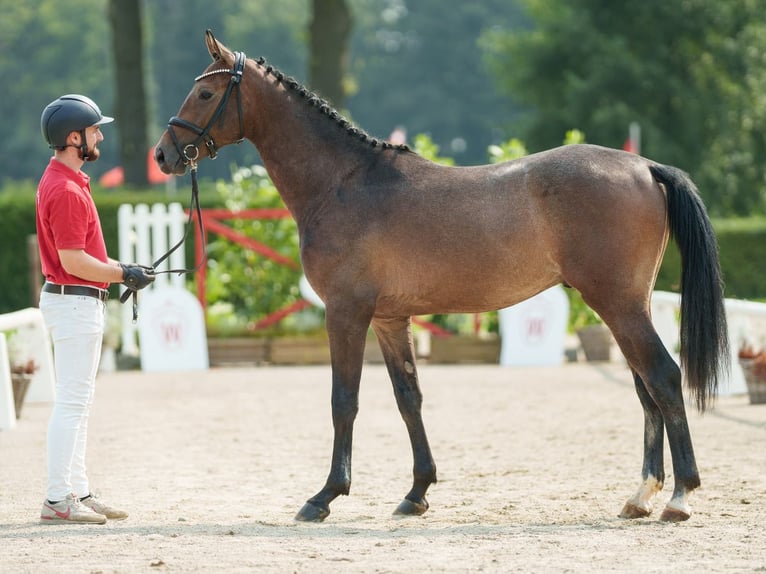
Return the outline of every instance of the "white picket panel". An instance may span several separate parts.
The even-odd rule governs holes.
[[[147,204],[132,205],[128,204],[121,205],[118,211],[118,223],[119,241],[118,256],[120,261],[148,265],[157,260],[182,238],[187,218],[180,203],[172,203],[167,206],[157,203],[150,208]],[[121,309],[121,338],[123,354],[138,356],[137,327],[132,321],[132,306],[129,300]],[[180,288],[185,287],[185,276],[175,273],[158,275],[154,283],[146,289],[154,289],[169,286]],[[185,258],[185,250],[182,245],[170,257],[159,266],[158,270],[169,269],[182,269],[186,267]],[[188,240],[194,239],[190,232]]]

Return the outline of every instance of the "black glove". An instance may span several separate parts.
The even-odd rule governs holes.
[[[155,272],[153,267],[134,264],[128,264],[118,263],[123,271],[123,283],[130,291],[137,291],[146,287],[155,280]]]

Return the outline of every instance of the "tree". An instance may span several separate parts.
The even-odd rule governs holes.
[[[28,2],[0,0],[0,83],[3,88],[0,109],[5,137],[0,140],[0,156],[13,159],[4,162],[0,171],[0,184],[11,180],[38,179],[52,152],[47,148],[40,131],[40,116],[44,107],[59,96],[69,93],[81,93],[93,98],[107,115],[112,115],[112,65],[104,46],[108,44],[108,30],[105,24],[105,0],[32,0]],[[95,180],[100,173],[114,166],[116,159],[116,140],[108,126],[104,131],[107,139],[100,145],[101,159],[87,169]]]
[[[312,17],[309,28],[310,41],[309,46],[309,80],[311,87],[331,102],[335,107],[342,108],[345,101],[344,76],[348,61],[348,45],[352,24],[351,15],[345,0],[312,0]]]
[[[213,3],[206,0],[141,0],[143,33],[146,141],[135,163],[143,163],[148,145],[156,141],[191,89],[195,78],[210,62],[204,42],[204,30],[209,27],[230,49],[243,51],[251,58],[265,57],[270,63],[325,96],[363,128],[376,136],[387,137],[395,126],[404,124],[410,134],[429,133],[435,142],[459,164],[486,162],[486,146],[510,137],[501,127],[515,112],[497,88],[482,61],[482,52],[476,42],[482,32],[493,26],[509,26],[519,20],[518,0],[491,0],[446,4],[441,0],[343,0],[354,20],[346,42],[346,57],[336,48],[335,56],[321,57],[320,63],[333,62],[336,89],[341,99],[310,70],[312,11],[312,0],[218,0]],[[101,160],[87,168],[95,184],[103,172],[126,162],[120,159],[120,132],[137,118],[136,112],[124,112],[118,100],[128,93],[117,87],[110,5],[113,0],[0,0],[0,77],[3,87],[0,111],[8,137],[0,139],[0,154],[15,158],[0,170],[1,180],[37,179],[50,153],[43,142],[37,127],[43,107],[61,94],[79,92],[92,97],[107,115],[117,116],[118,122],[104,129]],[[228,146],[217,161],[206,163],[202,178],[229,178],[235,165],[251,165],[259,160],[257,150],[249,145]],[[347,16],[337,15],[328,24],[327,35],[338,34],[331,28]]]
[[[529,30],[501,30],[484,35],[483,44],[491,56],[496,77],[507,93],[528,110],[513,126],[533,151],[557,145],[562,132],[576,126],[585,132],[589,142],[621,148],[630,122],[638,121],[642,128],[642,154],[665,163],[675,164],[692,174],[713,214],[745,214],[766,208],[764,185],[766,177],[766,102],[763,97],[766,82],[766,27],[761,16],[762,3],[755,0],[727,3],[692,0],[680,3],[655,0],[622,4],[603,0],[523,0],[536,27]]]
[[[115,64],[117,125],[120,145],[120,156],[127,184],[138,186],[147,186],[147,174],[146,159],[148,147],[147,138],[147,112],[143,70],[143,37],[141,7],[142,0],[109,0],[109,19],[112,36],[112,52]]]
[[[460,164],[486,163],[486,146],[508,139],[508,135],[502,128],[518,109],[502,94],[485,64],[478,40],[483,32],[497,26],[523,25],[526,21],[516,0],[492,0],[446,3],[442,0],[354,0],[355,30],[353,40],[351,73],[358,88],[349,98],[348,106],[355,120],[375,135],[386,138],[396,126],[404,126],[409,134],[428,133],[436,144]]]

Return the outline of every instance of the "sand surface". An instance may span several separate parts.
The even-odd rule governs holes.
[[[422,517],[398,519],[391,514],[410,487],[412,462],[408,439],[383,366],[365,365],[354,443],[353,480],[350,496],[337,499],[323,524],[295,523],[292,517],[323,485],[329,468],[332,436],[329,367],[260,367],[160,374],[121,372],[101,376],[91,421],[89,464],[92,487],[106,500],[131,512],[129,520],[99,526],[38,524],[45,479],[45,436],[50,404],[27,404],[15,430],[0,433],[0,573],[264,572],[269,573],[578,572],[766,572],[766,405],[749,405],[746,396],[720,397],[715,409],[702,417],[690,409],[690,424],[703,485],[691,499],[694,514],[689,522],[667,525],[656,520],[672,489],[672,465],[666,452],[668,480],[656,503],[655,516],[631,522],[616,516],[640,483],[643,417],[628,371],[622,364],[575,364],[554,368],[504,368],[496,366],[420,366],[425,421],[440,479],[429,491],[430,510]]]

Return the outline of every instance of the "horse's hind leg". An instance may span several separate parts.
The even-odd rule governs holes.
[[[375,318],[371,324],[378,338],[392,383],[398,408],[408,431],[413,453],[413,486],[394,512],[398,515],[422,515],[428,508],[426,493],[430,485],[436,482],[436,470],[421,415],[422,395],[418,382],[409,318]]]
[[[663,458],[664,432],[664,422],[659,408],[649,394],[640,376],[633,370],[635,388],[644,411],[644,455],[642,473],[642,483],[635,495],[628,500],[620,514],[620,518],[639,518],[649,516],[653,510],[653,503],[655,495],[662,489],[664,482],[664,462]]]
[[[666,428],[673,466],[675,483],[673,495],[660,518],[665,521],[680,521],[688,519],[692,513],[688,503],[688,495],[699,486],[700,482],[685,410],[680,369],[670,356],[653,327],[647,312],[624,314],[610,320],[604,316],[629,364],[636,374],[636,387],[644,409],[646,420],[644,464],[643,468],[644,480],[636,496],[629,501],[628,506],[635,500],[641,502],[647,498],[645,491],[652,489],[651,478],[662,479],[661,451],[662,420]],[[628,511],[625,516],[635,517]]]

